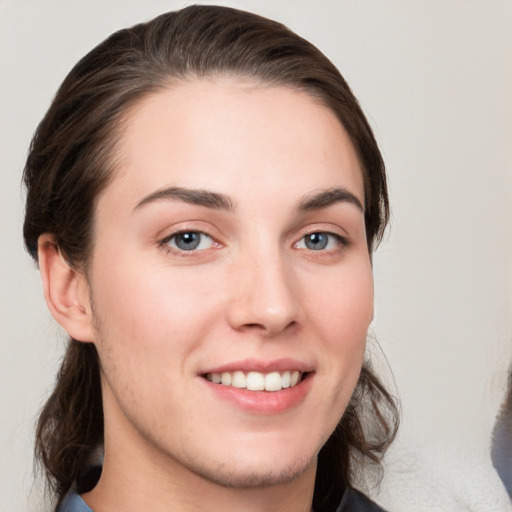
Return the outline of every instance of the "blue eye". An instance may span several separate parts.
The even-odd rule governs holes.
[[[337,235],[331,233],[321,232],[315,232],[307,235],[302,238],[296,245],[297,248],[302,249],[306,249],[314,251],[320,251],[328,249],[334,249],[344,242],[341,237]]]
[[[172,235],[165,243],[175,249],[182,251],[186,251],[203,250],[212,247],[214,243],[212,238],[204,233],[195,231],[187,231]]]
[[[324,233],[313,233],[305,236],[305,245],[308,249],[315,250],[322,250],[326,248],[328,244],[329,240],[328,235]]]

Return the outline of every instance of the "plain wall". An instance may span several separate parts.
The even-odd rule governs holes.
[[[491,429],[504,391],[506,371],[512,352],[512,2],[505,0],[482,1],[338,0],[254,0],[221,2],[277,18],[317,45],[339,68],[357,95],[374,129],[387,163],[392,207],[391,230],[375,256],[376,312],[373,330],[393,370],[403,409],[402,429],[384,484],[382,501],[401,507],[388,495],[403,453],[428,459],[430,453],[449,468],[461,453],[492,471],[488,457]],[[0,511],[10,512],[37,509],[38,489],[32,489],[32,439],[36,414],[51,388],[65,339],[46,310],[37,271],[22,244],[23,195],[20,180],[30,138],[67,71],[92,47],[115,30],[187,4],[181,1],[92,0],[84,1],[0,0],[0,231],[1,235],[0,268],[0,404],[1,408],[0,433]],[[411,469],[411,479],[417,478],[417,470]]]

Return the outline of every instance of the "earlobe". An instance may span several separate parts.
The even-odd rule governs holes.
[[[42,234],[38,240],[38,258],[45,299],[49,309],[55,319],[66,331],[71,337],[79,341],[88,342],[94,342],[94,329],[93,329],[89,287],[84,274],[72,268],[65,259],[56,243],[53,234]]]

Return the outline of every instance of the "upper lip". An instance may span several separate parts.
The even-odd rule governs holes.
[[[200,372],[201,374],[231,372],[238,371],[249,372],[253,371],[263,373],[268,373],[276,371],[280,372],[297,370],[302,373],[310,372],[314,369],[312,365],[303,361],[291,358],[283,358],[269,361],[254,359],[248,359],[226,363],[218,366],[208,368]]]

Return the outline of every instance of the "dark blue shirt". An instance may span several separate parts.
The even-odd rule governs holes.
[[[358,491],[353,489],[348,489],[344,494],[340,503],[335,512],[385,512],[384,510]],[[71,491],[65,498],[57,510],[57,512],[93,512],[75,491]]]

